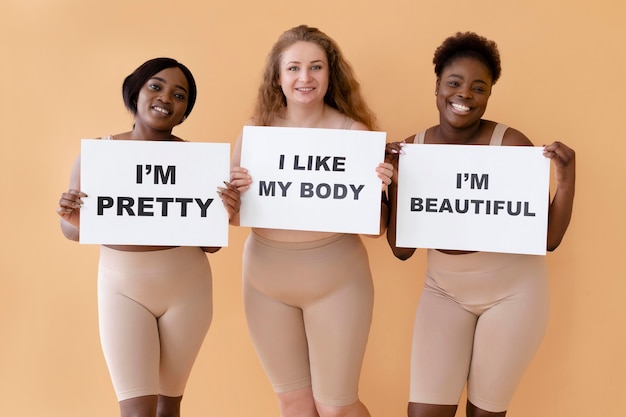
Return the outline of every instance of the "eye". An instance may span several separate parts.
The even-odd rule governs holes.
[[[148,88],[152,90],[156,90],[157,91],[161,89],[160,85],[154,83],[150,83],[149,85],[148,83]]]
[[[184,94],[180,93],[176,93],[175,92],[174,97],[180,100],[186,100],[186,96]]]
[[[291,66],[287,68],[287,71],[297,71],[299,68],[296,66]]]
[[[448,81],[447,85],[451,87],[459,87],[460,85],[460,83],[456,81]]]
[[[322,66],[320,65],[313,65],[311,68],[311,70],[316,71],[318,71],[322,69]]]

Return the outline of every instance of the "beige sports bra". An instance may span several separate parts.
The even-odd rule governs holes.
[[[492,146],[501,146],[503,138],[505,131],[509,128],[506,125],[498,123],[494,129],[489,145]],[[414,143],[419,144],[424,144],[425,129],[417,134]]]

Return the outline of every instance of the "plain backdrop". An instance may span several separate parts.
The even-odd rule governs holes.
[[[559,250],[547,255],[551,274],[552,307],[548,331],[511,404],[509,417],[622,417],[626,409],[626,302],[624,161],[625,151],[626,5],[618,0],[435,1],[403,0],[319,0],[314,2],[157,0],[3,0],[0,6],[0,110],[2,139],[0,153],[0,401],[3,416],[116,416],[118,407],[99,345],[96,300],[97,246],[65,241],[59,229],[56,207],[61,193],[67,189],[71,165],[80,148],[80,139],[130,131],[132,119],[121,103],[121,80],[147,59],[170,55],[190,67],[198,82],[199,96],[195,110],[174,133],[190,141],[233,142],[251,112],[267,53],[282,31],[302,23],[319,27],[337,41],[353,67],[389,141],[400,140],[437,122],[432,54],[444,38],[458,31],[475,31],[498,42],[504,71],[493,91],[485,117],[519,129],[538,146],[560,139],[577,151],[577,193],[571,226]],[[183,416],[278,417],[276,402],[249,340],[241,300],[241,251],[249,229],[231,227],[229,246],[210,256],[214,277],[214,320],[191,375],[183,404]],[[394,258],[384,239],[366,238],[376,289],[374,319],[362,373],[360,395],[374,417],[406,416],[409,358],[413,315],[423,282],[426,254],[421,250],[405,263]]]

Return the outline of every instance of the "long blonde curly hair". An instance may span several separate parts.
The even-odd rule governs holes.
[[[304,25],[300,25],[284,32],[273,46],[268,56],[262,82],[258,90],[258,95],[253,117],[255,124],[262,126],[268,126],[272,124],[276,116],[282,113],[287,104],[286,99],[279,85],[280,63],[283,51],[295,43],[300,41],[311,42],[321,47],[325,52],[328,60],[329,70],[329,83],[327,92],[324,98],[324,102],[349,117],[364,124],[371,130],[376,130],[376,119],[374,114],[367,104],[361,91],[361,87],[354,74],[352,67],[344,57],[340,49],[334,40],[318,29]]]

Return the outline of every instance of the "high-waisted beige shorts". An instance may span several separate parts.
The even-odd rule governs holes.
[[[338,235],[317,241],[301,243],[287,243],[268,240],[252,232],[245,245],[243,260],[243,282],[245,309],[250,333],[261,362],[276,392],[281,393],[311,386],[315,400],[325,405],[340,406],[352,404],[358,400],[358,382],[371,322],[373,305],[373,285],[366,251],[358,235]]]
[[[185,247],[145,252],[126,252],[101,246],[98,285],[99,322],[102,347],[117,396],[119,401],[140,396],[160,394],[171,397],[178,397],[182,395],[193,364],[209,327],[212,316],[212,278],[208,258],[199,247]]]
[[[435,250],[428,250],[428,268],[425,285],[417,310],[414,328],[411,373],[410,402],[449,405],[458,403],[467,381],[468,400],[481,409],[493,412],[501,412],[507,409],[516,388],[539,345],[547,327],[549,311],[549,289],[545,257],[540,256],[479,252],[463,255],[448,255]]]

